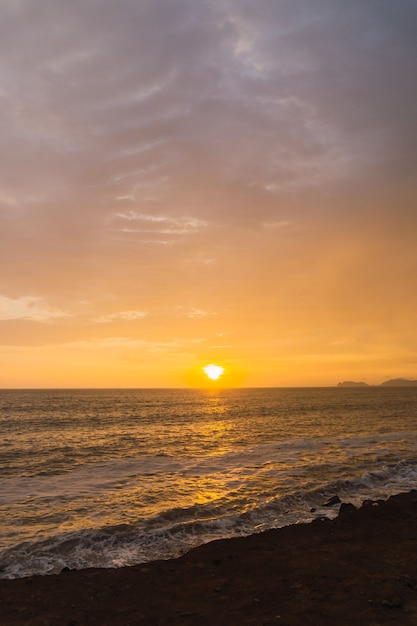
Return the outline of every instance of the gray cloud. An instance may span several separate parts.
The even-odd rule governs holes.
[[[260,2],[255,9],[249,2],[212,3],[123,1],[118,3],[87,1],[69,4],[45,1],[20,3],[18,9],[6,6],[2,44],[4,125],[2,130],[10,150],[3,151],[3,159],[9,163],[9,196],[22,194],[22,173],[26,198],[61,201],[68,192],[89,195],[92,188],[105,196],[107,192],[124,193],[145,186],[162,202],[166,194],[181,189],[189,176],[195,187],[204,191],[213,183],[221,187],[246,180],[255,184],[297,185],[350,174],[356,163],[374,165],[373,161],[401,159],[403,147],[407,158],[413,150],[407,130],[415,112],[415,83],[412,79],[416,45],[412,26],[416,11],[413,2],[354,2],[278,3]]]

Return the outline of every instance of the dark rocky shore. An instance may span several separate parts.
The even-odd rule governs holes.
[[[387,502],[365,504],[360,510],[345,505],[335,520],[317,520],[311,523],[287,527],[244,538],[216,541],[200,547],[177,559],[112,570],[94,569],[64,572],[59,575],[0,581],[0,626],[85,626],[222,625],[226,626],[317,625],[362,625],[373,626],[387,624],[417,625],[417,490],[390,498]]]

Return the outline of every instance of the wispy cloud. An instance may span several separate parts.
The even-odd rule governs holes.
[[[14,299],[3,296],[0,296],[0,320],[27,320],[39,322],[46,322],[68,316],[68,314],[60,310],[50,306],[41,298],[37,297],[26,296]]]
[[[142,319],[146,317],[147,313],[143,311],[129,310],[131,311],[122,311],[100,316],[94,319],[95,322],[100,323],[111,323],[115,321],[134,321]]]
[[[180,217],[174,218],[158,215],[137,213],[134,211],[122,212],[114,214],[114,220],[120,220],[126,222],[130,222],[145,225],[142,227],[132,228],[128,228],[129,232],[148,233],[155,233],[172,235],[185,234],[192,234],[198,232],[209,225],[205,220],[191,217]]]
[[[96,338],[92,337],[88,339],[68,342],[60,344],[50,344],[48,348],[52,350],[61,349],[95,351],[99,350],[108,351],[117,351],[121,350],[131,352],[143,351],[147,353],[173,353],[182,351],[185,349],[189,349],[202,343],[204,340],[199,338],[189,339],[173,339],[165,341],[155,341],[139,339],[128,337],[115,336],[115,337]]]
[[[204,318],[209,316],[218,315],[218,313],[212,310],[205,310],[195,307],[189,307],[179,306],[176,308],[178,317],[186,317],[191,319],[195,319]]]

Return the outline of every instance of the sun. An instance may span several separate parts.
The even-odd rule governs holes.
[[[224,372],[224,368],[221,366],[213,364],[208,364],[210,365],[205,366],[202,368],[206,375],[212,380],[216,380],[221,376],[222,376]]]

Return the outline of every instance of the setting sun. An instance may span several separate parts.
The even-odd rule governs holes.
[[[210,364],[202,368],[206,375],[212,380],[216,380],[221,376],[222,376],[224,372],[224,367],[213,364]]]

